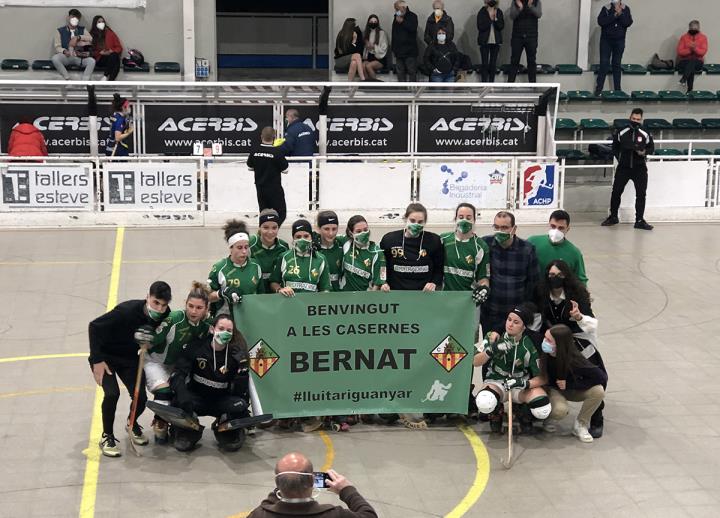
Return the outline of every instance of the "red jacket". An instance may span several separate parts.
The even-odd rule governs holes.
[[[48,152],[43,134],[33,125],[29,123],[21,123],[12,129],[8,146],[8,155],[13,156],[47,156]]]
[[[96,41],[92,42],[95,43],[94,50],[94,57],[97,61],[101,58],[100,51],[103,50],[110,50],[115,53],[122,55],[123,47],[117,35],[111,29],[107,28],[105,30],[105,36],[104,47],[100,48]]]
[[[693,36],[686,32],[686,33],[681,36],[677,46],[677,54],[679,59],[693,59],[703,62],[708,49],[708,41],[706,35],[701,32]],[[691,49],[691,42],[695,42],[695,48]]]

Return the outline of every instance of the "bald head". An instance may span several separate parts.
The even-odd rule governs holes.
[[[305,498],[312,495],[313,485],[313,466],[309,459],[297,452],[293,452],[286,455],[279,460],[276,465],[275,470],[276,475],[287,472],[307,473],[311,476],[292,473],[284,474],[276,477],[277,486],[284,498]]]
[[[288,121],[288,122],[292,122],[298,119],[299,119],[299,113],[297,109],[291,108],[286,111],[285,116]]]

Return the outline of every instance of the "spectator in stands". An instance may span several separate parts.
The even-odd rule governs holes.
[[[539,34],[538,27],[538,21],[542,14],[541,0],[515,0],[510,4],[509,15],[513,22],[511,41],[511,65],[508,77],[508,82],[514,82],[520,66],[520,59],[524,49],[526,56],[529,82],[536,82],[536,58]]]
[[[613,152],[618,161],[613,183],[609,216],[602,222],[602,226],[611,226],[619,223],[618,214],[623,191],[629,181],[633,181],[636,193],[635,212],[635,229],[652,230],[653,226],[647,223],[644,218],[648,177],[646,160],[647,156],[654,153],[654,141],[651,135],[642,127],[643,113],[642,108],[634,108],[630,116],[630,125],[617,131],[613,135]]]
[[[530,243],[516,236],[517,228],[514,215],[506,211],[501,211],[496,214],[493,225],[494,234],[483,237],[490,249],[490,285],[492,289],[482,311],[481,321],[484,334],[491,331],[502,332],[508,312],[515,306],[526,301],[532,300],[538,277],[538,271],[537,260],[534,247]]]
[[[408,81],[413,82],[417,82],[417,61],[418,51],[417,40],[418,18],[408,7],[405,1],[396,1],[394,4],[395,11],[392,28],[392,50],[395,57],[395,64],[398,81],[403,82]]]
[[[479,11],[477,16],[478,44],[480,48],[481,64],[481,78],[482,82],[494,82],[496,73],[497,58],[502,42],[502,31],[504,27],[504,19],[502,10],[498,6],[498,0],[485,0],[485,4]]]
[[[335,66],[341,69],[348,67],[348,81],[354,81],[356,74],[364,81],[365,77],[362,59],[364,48],[363,35],[356,23],[355,18],[347,18],[336,38],[336,44],[334,52]]]
[[[96,63],[94,58],[90,57],[89,47],[92,42],[92,36],[86,31],[84,26],[79,25],[82,16],[79,10],[70,8],[66,25],[57,29],[54,39],[55,55],[51,56],[53,65],[65,80],[71,79],[65,66],[70,65],[78,66],[84,69],[82,79],[86,81],[90,79]]]
[[[20,118],[19,122],[11,131],[7,151],[9,156],[47,156],[48,153],[44,137],[41,131],[33,125],[33,121],[31,117],[24,116]]]
[[[446,34],[446,40],[448,43],[453,41],[454,37],[454,24],[452,18],[448,15],[444,9],[444,4],[442,0],[434,0],[432,4],[433,11],[429,16],[426,22],[424,36],[424,40],[427,45],[430,45],[437,41],[437,33],[439,28],[442,27]]]
[[[247,167],[254,172],[257,199],[260,213],[266,209],[274,209],[278,214],[279,220],[277,225],[282,225],[286,217],[286,204],[284,191],[282,186],[281,173],[287,173],[289,165],[281,149],[273,145],[276,133],[272,127],[264,127],[261,132],[261,145],[248,156]]]
[[[103,16],[98,15],[93,18],[92,25],[90,33],[93,39],[94,58],[97,66],[104,68],[104,75],[102,80],[108,80],[113,81],[117,78],[120,68],[121,61],[120,59],[123,49],[122,45],[117,35],[107,24]]]
[[[375,80],[377,72],[387,66],[387,62],[386,58],[389,44],[386,32],[380,27],[378,15],[373,14],[368,18],[364,33],[364,43],[363,64],[365,72],[367,78]]]
[[[607,74],[612,65],[613,81],[613,88],[617,91],[621,90],[622,64],[622,58],[625,47],[625,42],[627,29],[633,24],[630,8],[620,0],[612,0],[610,4],[604,5],[599,14],[597,20],[601,27],[600,50],[600,64],[595,91],[596,96],[602,92]]]
[[[297,109],[291,108],[287,110],[285,115],[286,127],[284,135],[284,140],[280,147],[285,156],[294,157],[312,156],[315,152],[316,144],[315,133],[312,128],[301,120],[300,115]]]
[[[556,210],[550,214],[549,223],[549,231],[545,234],[532,236],[527,239],[535,248],[536,254],[541,275],[545,272],[548,265],[555,260],[563,260],[583,284],[587,285],[588,280],[586,275],[583,254],[577,247],[566,238],[570,228],[570,216],[565,210]]]
[[[452,41],[447,42],[447,33],[441,25],[437,30],[436,35],[436,41],[427,46],[424,58],[424,65],[430,74],[429,78],[430,82],[455,82],[455,76],[460,67],[461,55]]]
[[[295,516],[313,516],[321,518],[377,518],[377,514],[369,503],[360,495],[355,487],[343,476],[333,470],[329,470],[326,483],[330,492],[336,493],[349,509],[317,503],[313,495],[314,483],[313,466],[309,459],[299,453],[289,453],[278,461],[275,468],[275,479],[276,487],[262,503],[249,514],[247,518],[265,518]]]
[[[687,85],[687,92],[691,92],[693,89],[695,74],[701,72],[703,67],[704,59],[708,49],[708,40],[705,34],[700,31],[700,24],[698,20],[692,20],[689,25],[689,30],[681,36],[677,46],[678,65],[677,66],[682,75],[679,83]]]
[[[129,102],[126,98],[122,98],[119,94],[115,93],[113,97],[112,105],[113,113],[111,117],[111,126],[106,143],[106,156],[129,156],[129,147],[127,141],[131,136],[133,132],[133,127],[130,123],[129,117],[131,110]]]

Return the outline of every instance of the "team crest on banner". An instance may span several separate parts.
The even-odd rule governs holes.
[[[447,372],[451,371],[466,357],[468,353],[452,335],[448,335],[445,339],[432,350],[431,355]]]
[[[278,355],[264,340],[260,339],[249,351],[250,363],[250,368],[257,376],[261,378],[276,364],[279,359]]]
[[[553,163],[547,164],[526,162],[521,165],[521,207],[558,208],[558,183],[559,179],[557,174],[558,168],[557,164]]]

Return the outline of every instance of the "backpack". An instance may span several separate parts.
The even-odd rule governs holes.
[[[651,60],[650,66],[654,69],[659,70],[674,70],[674,60],[661,60],[656,52]]]
[[[134,68],[142,68],[144,61],[144,56],[139,50],[135,49],[130,49],[127,51],[128,57],[122,59],[123,66]]]

